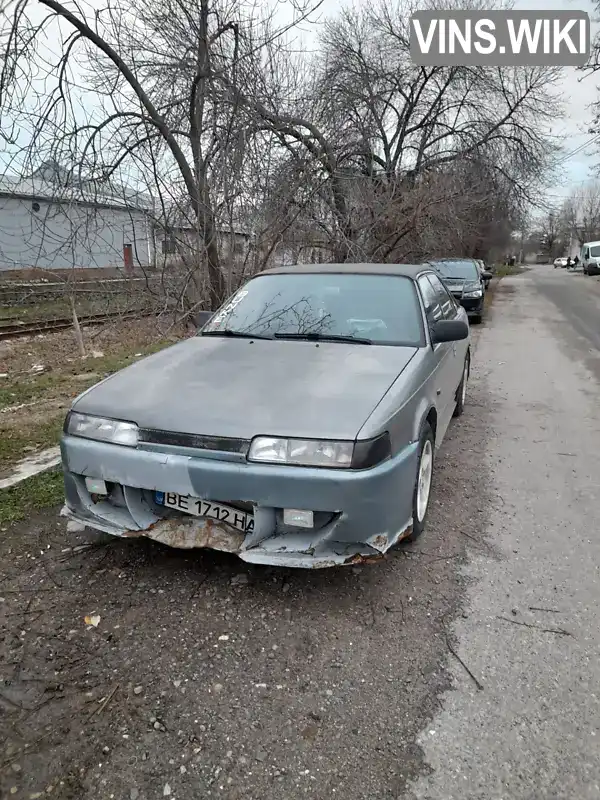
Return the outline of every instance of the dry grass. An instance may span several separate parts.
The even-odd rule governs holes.
[[[496,264],[494,271],[494,277],[500,278],[519,274],[523,272],[527,271],[527,268],[520,265],[514,265]]]
[[[0,379],[0,474],[6,473],[15,462],[31,453],[57,443],[65,414],[74,397],[101,379],[140,358],[174,343],[187,334],[182,328],[167,330],[158,328],[156,319],[149,318],[84,329],[84,336],[90,356],[84,359],[77,357],[73,333],[68,331],[0,342],[0,373],[8,373],[7,377]],[[43,366],[43,371],[34,371],[35,366]]]
[[[44,300],[31,304],[24,304],[0,307],[0,331],[3,325],[10,325],[20,322],[26,323],[66,318],[70,318],[72,313],[68,298],[59,297],[52,300]],[[147,299],[142,296],[132,296],[124,294],[113,296],[84,297],[77,300],[76,307],[77,313],[81,318],[87,315],[125,313],[141,308],[148,307]]]
[[[56,469],[34,476],[9,489],[2,490],[0,494],[0,525],[4,526],[27,518],[36,509],[47,508],[59,505],[63,500],[64,494],[62,470]]]

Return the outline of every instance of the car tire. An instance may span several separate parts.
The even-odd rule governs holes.
[[[419,442],[416,479],[413,493],[412,512],[413,525],[410,534],[402,539],[403,542],[413,542],[420,537],[425,529],[432,485],[435,453],[435,441],[433,431],[429,423],[424,422],[421,432]],[[420,489],[421,477],[425,477],[428,486],[422,484]],[[428,476],[422,476],[422,469],[423,465]],[[426,487],[426,497],[423,499],[423,491]],[[423,464],[424,459],[429,463]]]
[[[456,404],[453,416],[454,418],[461,416],[464,410],[466,395],[466,389],[470,371],[470,356],[468,352],[465,361],[461,381],[456,392]]]
[[[471,317],[470,321],[474,324],[481,324],[482,322],[482,314],[476,314]]]

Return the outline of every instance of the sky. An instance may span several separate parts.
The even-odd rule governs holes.
[[[594,136],[589,127],[593,117],[589,106],[599,95],[600,75],[585,76],[574,68],[564,68],[564,77],[560,86],[564,97],[564,116],[557,120],[551,133],[564,137],[564,148],[567,156],[589,141]],[[557,204],[576,187],[590,180],[593,175],[592,168],[600,162],[600,140],[567,157],[561,167],[563,174],[557,183],[549,189],[548,205]],[[516,9],[577,10],[588,12],[592,21],[592,38],[600,27],[599,23],[594,21],[596,14],[593,1],[587,0],[516,0],[515,5]]]

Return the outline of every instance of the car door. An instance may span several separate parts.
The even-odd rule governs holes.
[[[450,383],[449,390],[451,394],[451,409],[449,421],[453,412],[455,395],[462,378],[466,356],[469,346],[469,337],[467,339],[451,342],[452,356],[452,371],[447,372]],[[442,308],[444,319],[461,319],[468,324],[468,317],[467,313],[460,303],[455,299],[437,275],[433,274],[428,276],[437,294],[445,298]]]
[[[432,375],[435,389],[438,418],[436,441],[436,446],[441,443],[455,407],[455,401],[456,385],[452,390],[452,384],[456,367],[455,343],[451,342],[431,344],[434,360]],[[428,326],[431,334],[432,327],[438,320],[454,318],[457,313],[456,303],[437,276],[432,273],[427,273],[418,278],[418,284],[424,304]]]

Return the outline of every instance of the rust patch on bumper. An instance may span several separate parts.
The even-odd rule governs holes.
[[[381,561],[385,558],[385,554],[383,553],[365,555],[358,553],[354,555],[349,557],[344,561],[344,565],[352,565],[372,563]]]
[[[403,531],[401,535],[398,539],[398,543],[410,537],[413,532],[413,525],[411,524]]]
[[[128,538],[146,537],[171,547],[183,549],[206,548],[238,554],[244,540],[244,534],[235,530],[212,519],[198,518],[189,519],[168,519],[162,520],[143,530],[135,531],[128,531],[122,535]]]
[[[366,544],[383,554],[386,552],[389,547],[388,538],[386,534],[378,534],[373,537],[366,540]]]

